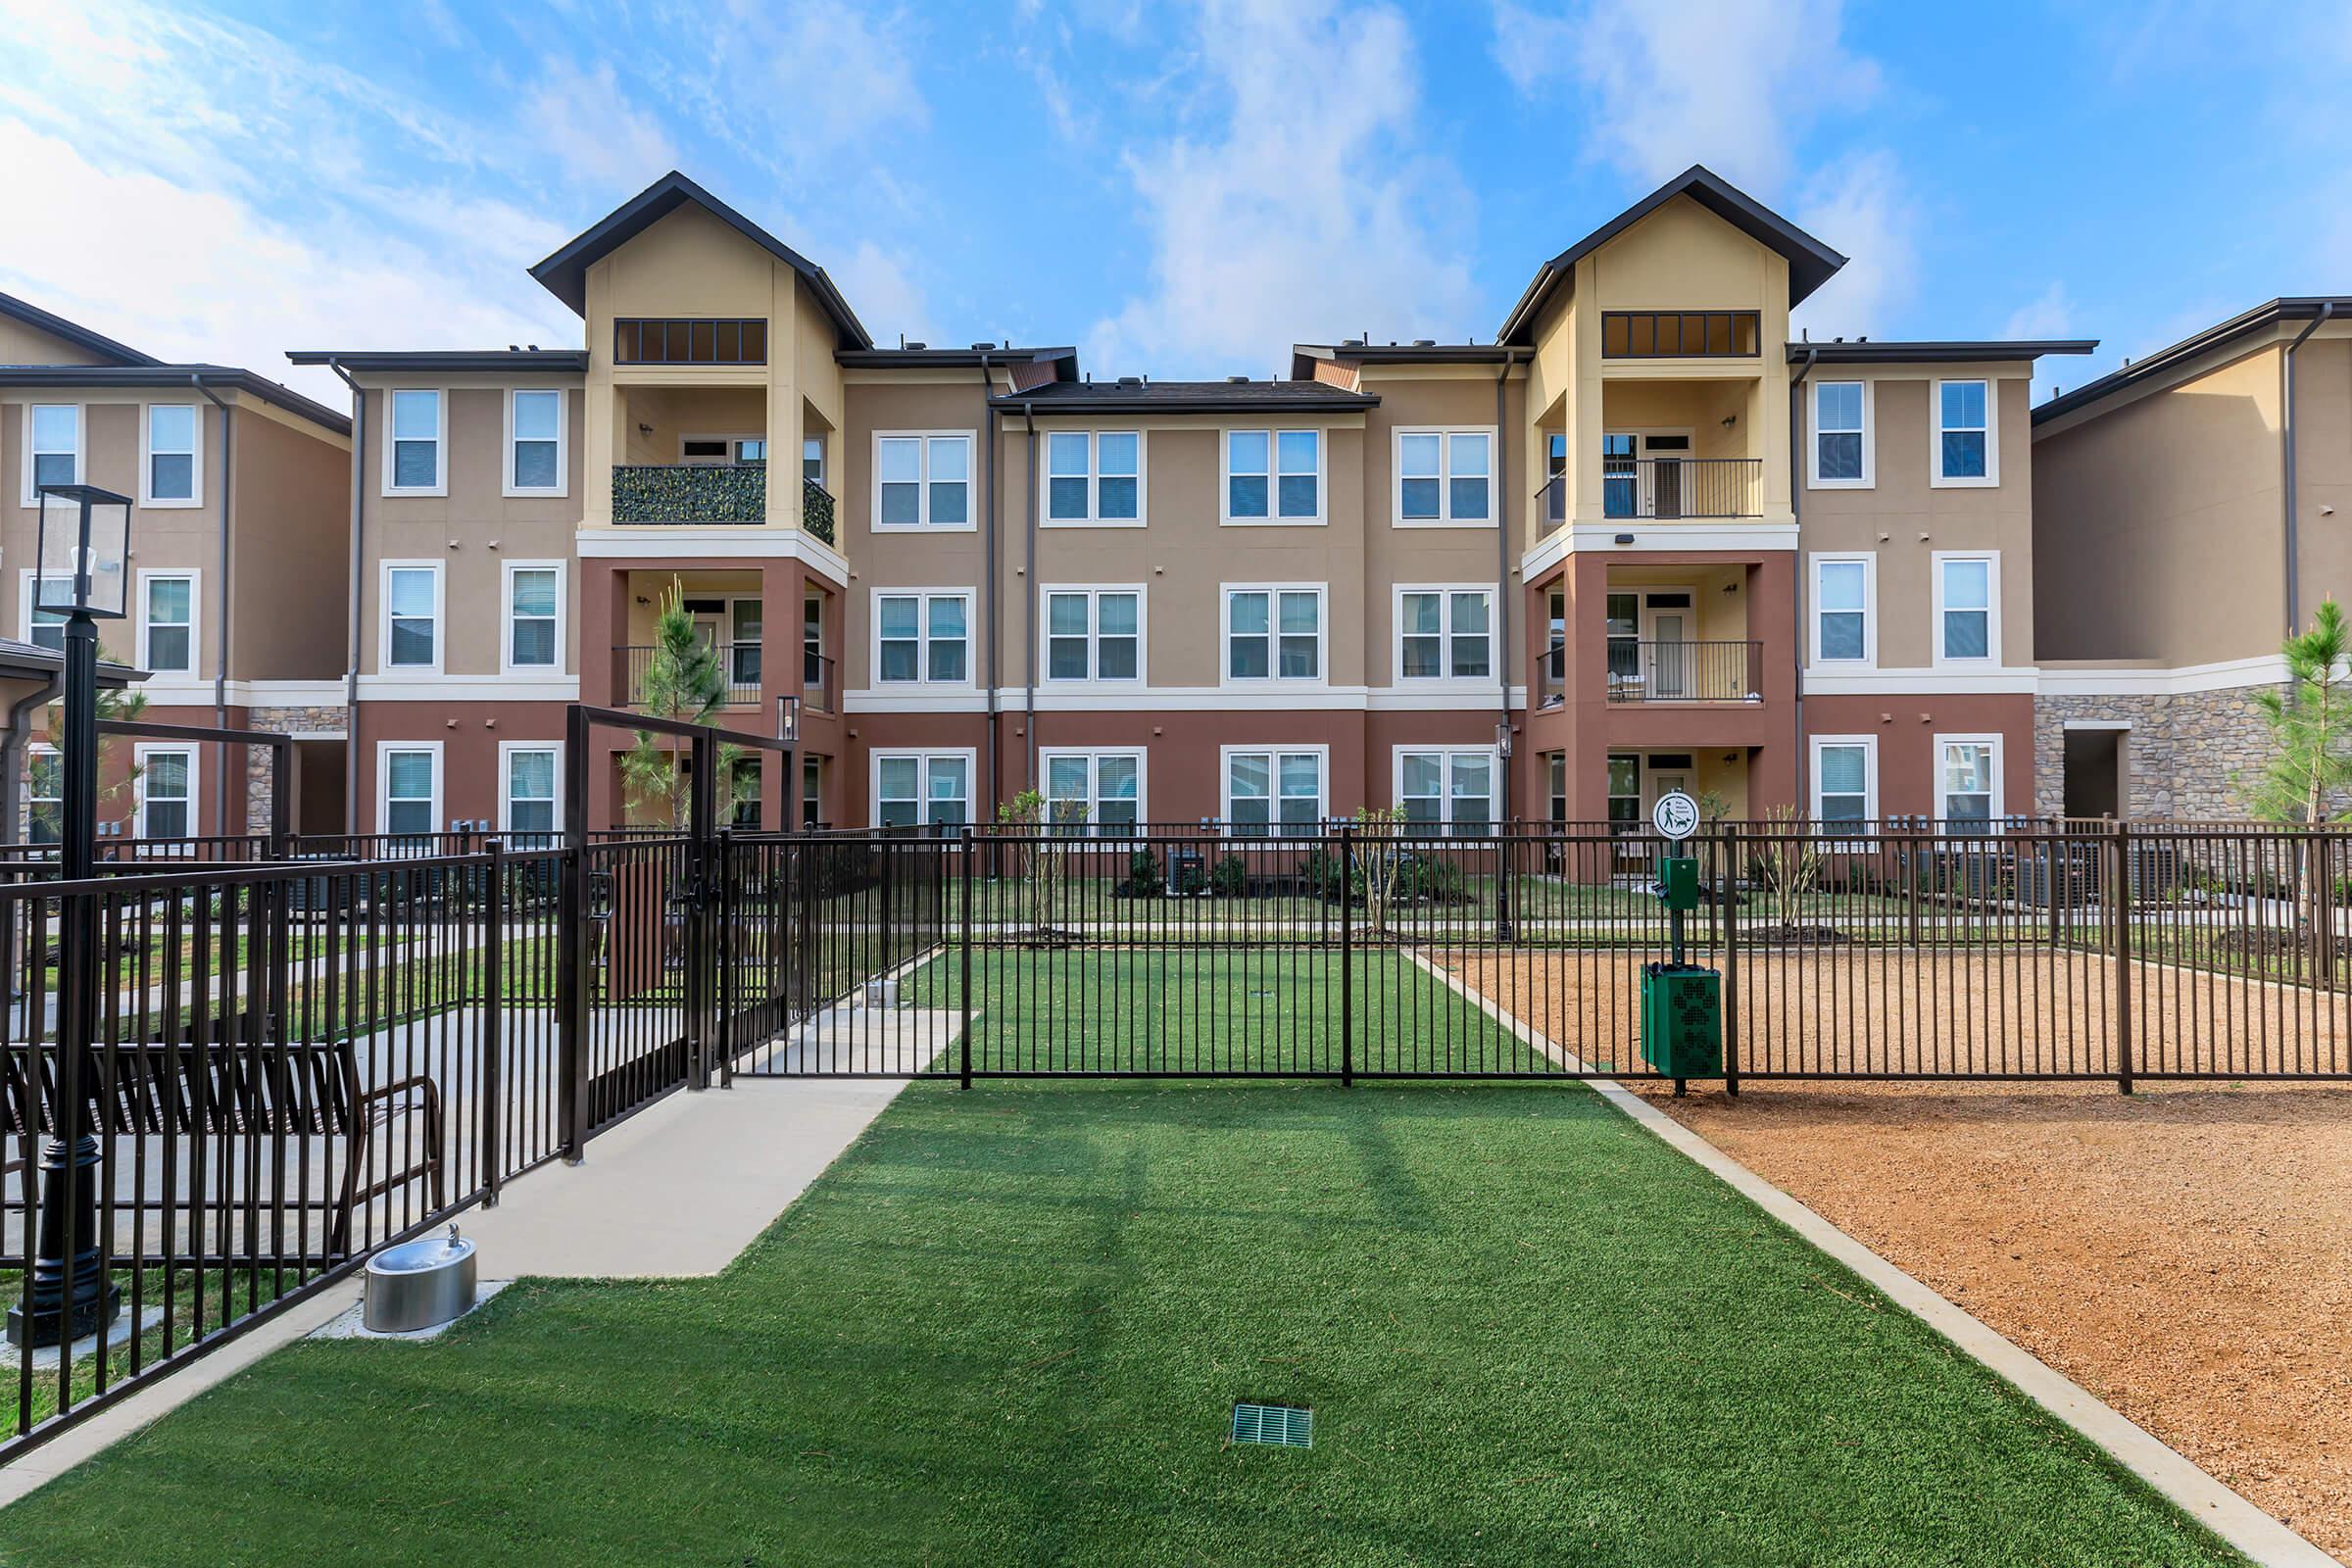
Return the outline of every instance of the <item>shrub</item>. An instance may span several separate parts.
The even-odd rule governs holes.
[[[1249,888],[1249,876],[1246,861],[1237,854],[1229,853],[1218,860],[1211,874],[1210,884],[1212,892],[1220,898],[1240,898],[1247,895]]]
[[[1147,847],[1137,849],[1130,855],[1127,876],[1120,889],[1126,896],[1138,898],[1159,897],[1164,887],[1161,865],[1155,852]]]

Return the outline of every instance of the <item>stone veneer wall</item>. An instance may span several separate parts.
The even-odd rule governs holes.
[[[256,708],[247,709],[247,726],[253,730],[281,733],[346,732],[348,710],[340,705]],[[270,749],[263,747],[247,747],[246,756],[247,833],[266,833],[270,826],[272,798]]]
[[[2130,722],[2130,814],[2140,818],[2228,819],[2245,816],[2237,780],[2256,771],[2271,755],[2270,731],[2254,701],[2256,686],[2171,695],[2037,696],[2035,700],[2035,813],[2051,817],[2062,811],[2064,795],[2064,726],[2068,721]]]

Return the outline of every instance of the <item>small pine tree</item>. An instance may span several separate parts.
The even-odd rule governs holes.
[[[2290,673],[2286,688],[2259,691],[2254,700],[2269,725],[2276,752],[2243,794],[2254,815],[2275,821],[2316,822],[2325,815],[2329,798],[2352,787],[2352,679],[2347,679],[2345,664],[2352,652],[2352,623],[2332,597],[2320,605],[2309,631],[2287,637],[2280,648]]]
[[[658,610],[654,649],[642,680],[640,704],[651,716],[696,724],[711,724],[724,705],[730,688],[727,672],[718,651],[706,640],[684,604],[682,584],[674,577]],[[671,828],[684,827],[691,808],[691,783],[679,765],[688,741],[641,730],[620,762],[624,789],[631,809],[662,808]],[[741,748],[721,746],[717,760],[723,796],[729,803],[751,784],[733,766]]]

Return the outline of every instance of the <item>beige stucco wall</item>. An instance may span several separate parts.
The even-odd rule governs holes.
[[[0,317],[0,365],[86,365],[102,363],[87,350],[13,318]]]
[[[335,678],[345,672],[350,540],[349,446],[313,435],[247,403],[235,417],[233,505],[237,519],[230,564],[233,614],[229,654],[230,676],[256,680]]]

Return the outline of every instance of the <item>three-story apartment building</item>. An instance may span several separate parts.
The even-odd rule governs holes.
[[[342,825],[344,580],[351,431],[347,417],[250,370],[206,364],[170,364],[24,302],[0,294],[0,608],[9,635],[53,650],[62,646],[62,618],[31,608],[41,484],[90,483],[133,498],[130,616],[100,627],[104,656],[146,672],[147,718],[187,725],[274,731],[298,736],[301,798],[293,803],[297,828],[331,832]],[[101,821],[151,839],[241,832],[269,815],[267,754],[263,749],[144,740],[109,755],[119,782],[137,763],[132,789],[110,791]],[[54,831],[57,773],[38,725],[22,714],[34,739],[25,777],[31,834]]]
[[[564,705],[638,702],[660,605],[678,593],[725,666],[729,724],[767,732],[786,697],[801,710],[796,777],[761,776],[742,820],[907,823],[981,820],[1027,785],[1097,822],[1306,823],[1374,803],[1467,829],[1504,817],[1626,822],[1678,784],[1741,816],[1791,804],[1830,817],[2023,813],[2034,796],[2033,360],[2087,343],[1791,343],[1788,316],[1844,258],[1696,168],[1546,263],[1491,344],[1298,344],[1288,378],[1187,382],[1089,376],[1070,348],[876,346],[826,272],[678,173],[666,176],[533,270],[584,321],[584,348],[421,353],[309,351],[356,391],[354,826],[399,832],[467,820],[531,831],[560,818]],[[592,820],[619,820],[618,731],[585,764]]]

